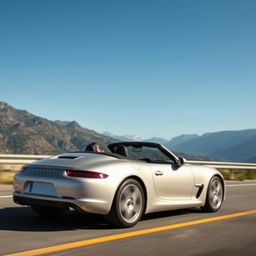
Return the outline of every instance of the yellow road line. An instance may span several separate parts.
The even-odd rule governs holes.
[[[68,243],[54,246],[47,247],[39,249],[32,250],[16,253],[5,255],[2,256],[33,256],[57,252],[65,250],[97,244],[107,242],[128,238],[133,237],[159,232],[175,229],[202,224],[213,222],[230,219],[256,214],[256,210],[249,210],[251,211],[246,211],[214,217],[202,219],[195,220],[193,221],[180,223],[157,227],[123,233],[96,238],[75,242]]]

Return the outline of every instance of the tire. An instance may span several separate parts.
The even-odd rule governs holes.
[[[142,187],[139,182],[133,179],[126,179],[120,186],[117,191],[109,214],[105,216],[106,221],[111,224],[118,227],[122,228],[126,228],[131,227],[137,224],[144,212],[145,206],[145,196]]]
[[[67,210],[63,207],[59,207],[45,206],[35,205],[31,205],[32,210],[37,214],[40,216],[45,217],[56,217],[60,215]]]
[[[202,208],[203,211],[206,212],[214,212],[218,211],[221,207],[223,202],[224,194],[224,189],[223,184],[221,180],[218,176],[214,176],[210,181],[208,187],[206,199],[205,204]]]

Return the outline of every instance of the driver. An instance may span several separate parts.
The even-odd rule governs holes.
[[[103,152],[103,151],[100,147],[96,142],[91,142],[93,143],[88,144],[85,149],[85,151],[96,152]]]

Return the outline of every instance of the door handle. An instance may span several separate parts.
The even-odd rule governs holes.
[[[164,175],[163,174],[163,172],[158,170],[156,172],[155,170],[155,175],[158,176]]]

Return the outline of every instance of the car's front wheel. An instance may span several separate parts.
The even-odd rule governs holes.
[[[214,212],[219,210],[222,204],[224,196],[224,189],[223,184],[221,180],[218,176],[214,176],[210,181],[209,184],[206,199],[205,204],[202,208],[203,211],[208,212]]]
[[[113,225],[124,228],[131,227],[135,225],[140,219],[144,212],[145,204],[145,196],[142,187],[139,182],[133,179],[129,179],[124,181],[118,189],[115,196],[110,213],[106,217],[107,222]]]

